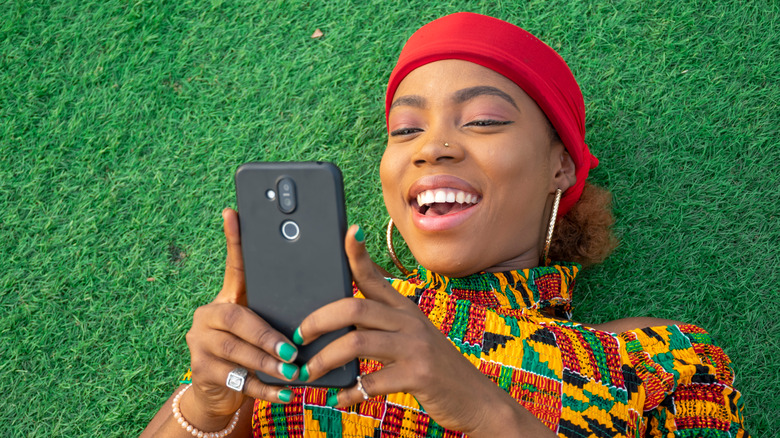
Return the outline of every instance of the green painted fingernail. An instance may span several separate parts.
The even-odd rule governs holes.
[[[279,357],[283,360],[288,362],[293,360],[297,353],[297,349],[293,345],[283,342],[281,342],[277,348]]]
[[[293,335],[293,341],[295,344],[302,345],[304,341],[302,336],[300,332],[300,327],[297,327]]]
[[[355,234],[355,240],[359,242],[363,242],[365,238],[365,236],[362,227],[358,226],[358,229]]]
[[[338,399],[336,394],[329,396],[326,402],[326,404],[330,407],[335,407],[338,403]]]
[[[283,402],[287,403],[291,401],[292,397],[292,391],[287,389],[282,389],[284,390],[280,390],[277,397]]]
[[[300,381],[304,382],[308,381],[309,377],[309,373],[308,370],[307,365],[303,365],[300,369],[299,378]]]
[[[298,367],[295,365],[287,363],[281,363],[281,374],[289,380],[293,378],[298,370]]]

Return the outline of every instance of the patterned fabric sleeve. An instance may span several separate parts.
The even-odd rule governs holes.
[[[627,353],[640,378],[645,382],[646,398],[644,406],[644,415],[647,427],[646,436],[671,438],[716,437],[749,437],[744,429],[743,406],[739,392],[733,388],[733,372],[729,366],[730,360],[720,348],[714,345],[709,334],[705,331],[692,325],[644,328],[627,332],[620,335],[626,343]]]

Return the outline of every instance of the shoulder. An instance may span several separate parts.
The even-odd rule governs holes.
[[[615,320],[600,324],[589,326],[597,330],[615,333],[621,333],[634,330],[651,327],[670,326],[675,325],[679,326],[686,325],[685,323],[678,321],[658,318],[644,317],[633,317]]]

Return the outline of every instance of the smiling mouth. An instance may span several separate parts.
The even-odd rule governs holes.
[[[426,190],[418,194],[416,198],[412,200],[412,206],[420,215],[431,217],[442,216],[459,212],[472,207],[480,202],[481,198],[477,195],[455,189],[443,188],[439,189]]]

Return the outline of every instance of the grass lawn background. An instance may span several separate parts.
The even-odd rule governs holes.
[[[418,26],[447,13],[465,10],[490,14],[523,26],[560,52],[580,81],[587,107],[587,141],[602,163],[591,179],[612,191],[621,245],[608,261],[582,275],[575,298],[575,319],[591,322],[642,315],[682,320],[707,328],[733,360],[746,408],[746,426],[754,436],[771,436],[780,430],[778,384],[780,253],[778,107],[780,5],[773,1],[452,1],[428,2],[362,1],[103,1],[6,1],[0,9],[0,389],[0,426],[11,436],[137,436],[171,391],[189,359],[184,339],[195,308],[210,301],[220,287],[224,256],[220,210],[235,203],[232,174],[239,163],[256,160],[330,160],[343,169],[350,221],[367,229],[369,250],[378,263],[391,267],[382,240],[385,217],[377,169],[384,142],[383,96],[386,79],[405,40]],[[317,27],[325,36],[309,38]]]

